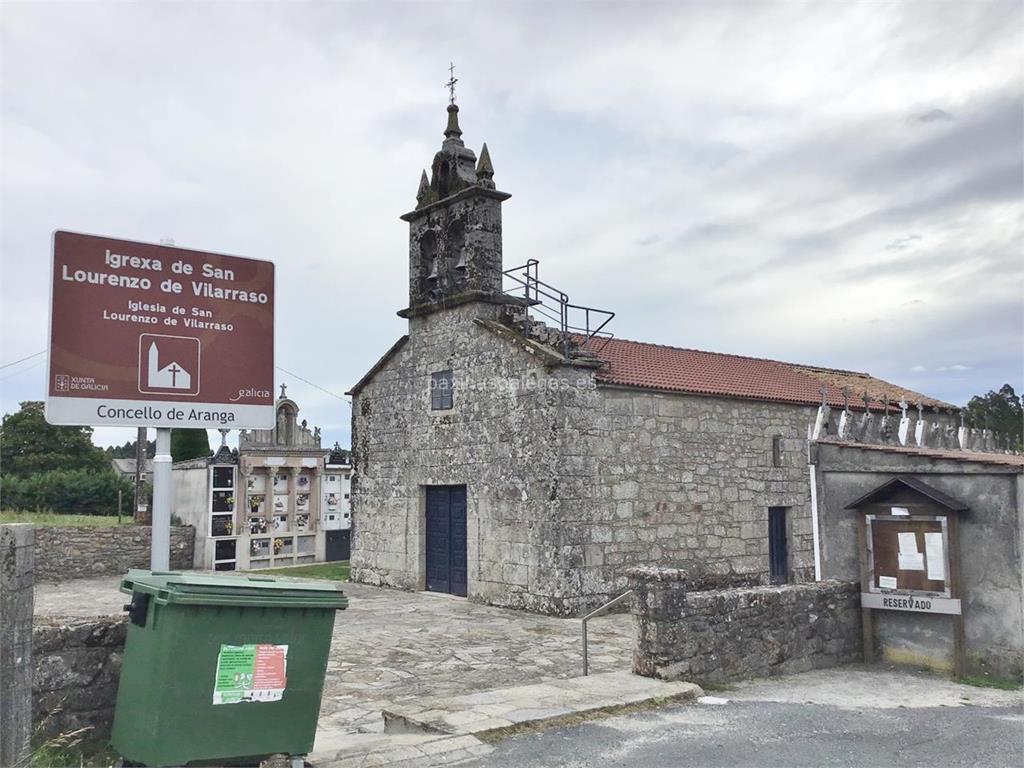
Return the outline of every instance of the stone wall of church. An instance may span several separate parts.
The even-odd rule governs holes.
[[[805,439],[814,408],[596,387],[591,369],[564,366],[546,369],[540,356],[474,323],[474,318],[499,318],[502,308],[477,302],[411,320],[410,340],[353,399],[353,580],[412,589],[425,589],[424,485],[467,485],[469,597],[490,603],[561,615],[573,615],[625,590],[625,567],[649,564],[685,564],[724,584],[764,580],[768,573],[768,506],[788,506],[790,572],[797,580],[813,573]],[[430,410],[430,373],[451,368],[456,385],[453,410]],[[782,467],[773,467],[772,437],[782,435]]]
[[[796,581],[813,579],[813,546],[810,511],[810,486],[806,455],[806,435],[817,409],[792,405],[688,395],[665,394],[601,386],[594,390],[568,393],[563,405],[564,427],[561,439],[565,463],[558,486],[562,501],[560,534],[564,555],[577,574],[572,592],[610,599],[627,588],[623,567],[653,563],[684,565],[690,571],[736,583],[747,582],[750,575],[768,581],[768,507],[786,507],[789,579]],[[775,466],[772,440],[779,436],[779,465]]]
[[[353,580],[419,590],[425,587],[424,485],[467,485],[469,596],[497,604],[525,604],[517,595],[529,592],[537,577],[539,554],[551,534],[544,521],[552,518],[553,502],[541,477],[554,456],[548,434],[552,417],[541,391],[518,383],[545,379],[550,375],[529,355],[473,322],[476,317],[496,318],[501,308],[495,305],[474,303],[411,320],[411,339],[353,400],[353,462],[352,509],[353,531],[352,576]],[[452,369],[457,385],[452,410],[431,410],[430,373]]]

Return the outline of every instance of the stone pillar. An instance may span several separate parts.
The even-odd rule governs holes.
[[[288,479],[288,496],[289,518],[289,532],[294,533],[296,529],[295,523],[297,512],[297,483],[299,472],[299,467],[290,466],[285,468]]]
[[[32,648],[34,597],[34,561],[35,527],[29,524],[0,524],[0,765],[9,766],[19,764],[29,753],[32,730]]]
[[[322,502],[322,467],[318,466],[312,469],[312,478],[310,490],[309,516],[310,522],[309,530],[318,532],[321,528],[321,522],[320,517]]]
[[[631,611],[634,617],[636,632],[632,670],[635,674],[669,680],[678,679],[689,670],[676,669],[679,649],[686,642],[684,621],[687,611],[687,572],[681,569],[650,567],[636,567],[627,570],[628,588],[632,590]]]
[[[235,535],[249,534],[248,521],[249,516],[248,483],[251,469],[245,462],[240,460],[238,466],[236,477],[235,503]]]

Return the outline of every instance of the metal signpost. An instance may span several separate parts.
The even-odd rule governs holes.
[[[175,428],[271,428],[274,423],[274,266],[271,262],[57,230],[53,236],[49,351],[46,420],[55,425],[155,427],[157,433],[153,472],[152,548],[151,569],[166,570],[169,566],[169,536],[171,497],[170,429]]]

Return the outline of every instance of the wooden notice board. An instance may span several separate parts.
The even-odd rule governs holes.
[[[869,559],[870,591],[894,590],[932,593],[948,597],[950,593],[949,540],[945,516],[912,517],[869,515],[867,520],[870,540]]]
[[[954,652],[953,664],[957,675],[963,675],[965,668],[965,645],[958,541],[960,516],[968,511],[967,506],[913,477],[898,477],[886,483],[846,507],[858,513],[862,622],[865,661],[873,661],[875,654],[874,611],[879,610],[945,615],[950,618]]]

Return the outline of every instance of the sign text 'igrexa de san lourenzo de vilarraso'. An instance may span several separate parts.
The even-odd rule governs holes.
[[[165,427],[266,428],[274,423],[274,266],[272,262],[60,231],[53,239],[50,341],[46,417],[53,424]]]

